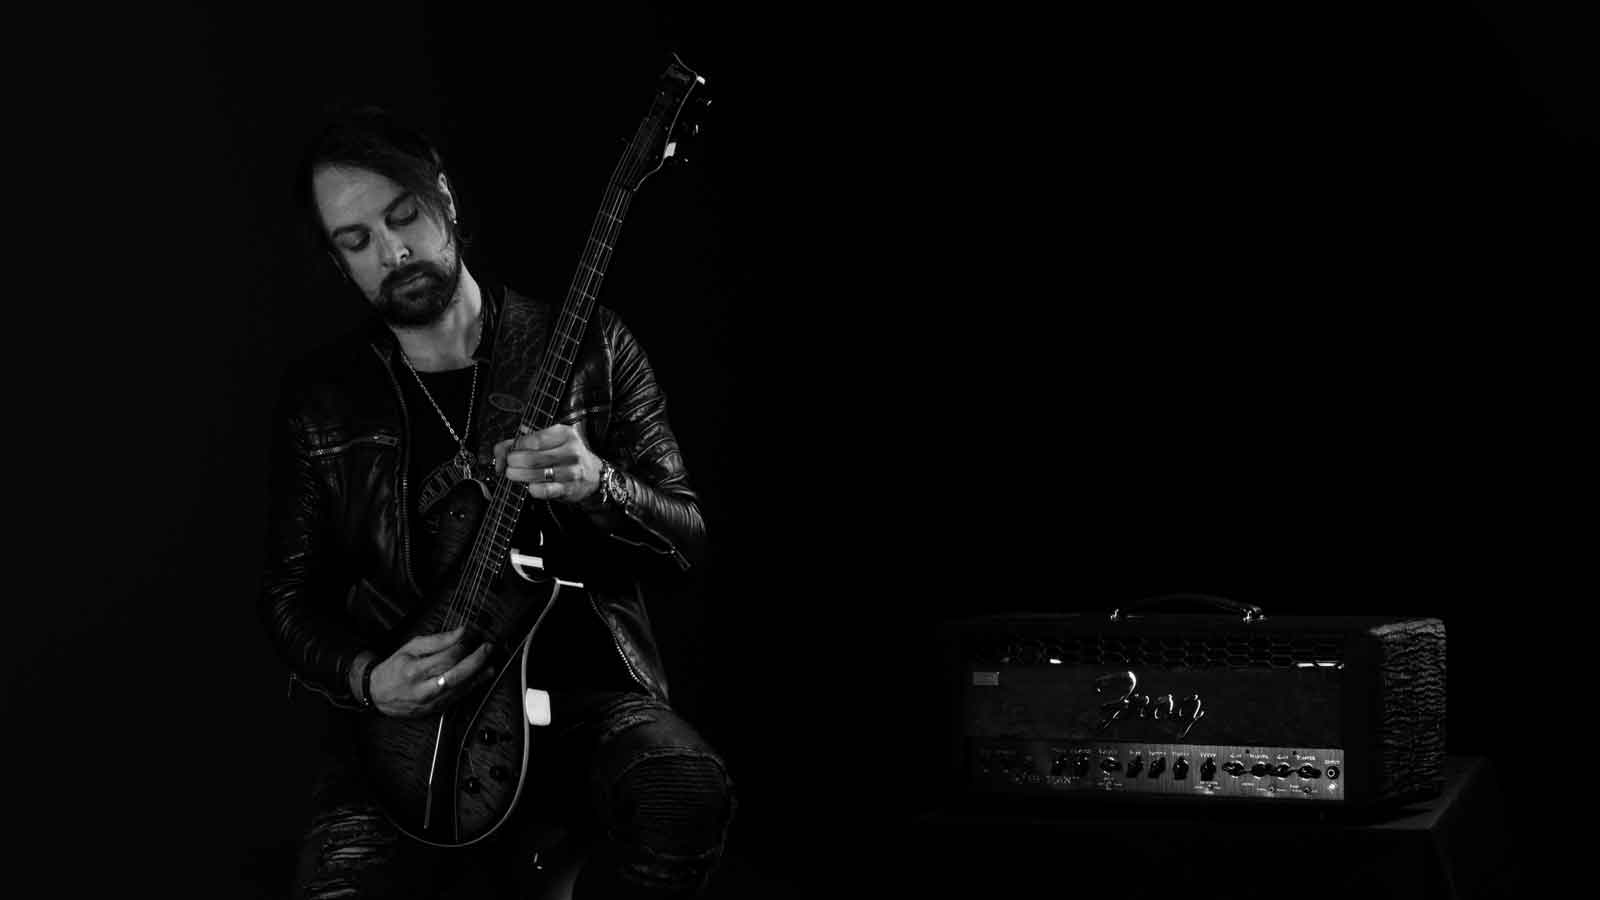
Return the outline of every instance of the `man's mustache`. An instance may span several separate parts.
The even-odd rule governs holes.
[[[420,277],[438,282],[444,281],[444,274],[435,267],[427,263],[418,263],[392,272],[382,281],[381,290],[386,294],[391,294],[401,285],[413,278]]]

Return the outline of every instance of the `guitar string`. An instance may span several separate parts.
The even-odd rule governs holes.
[[[603,216],[596,216],[575,281],[578,290],[577,307],[591,307],[575,317],[563,316],[556,331],[553,357],[569,366],[575,359],[577,345],[598,291],[596,287],[607,271],[624,210],[631,199],[632,191],[618,186],[618,174],[627,164],[636,171],[649,157],[638,150],[660,126],[651,127],[651,121],[661,121],[659,96],[649,116],[636,132],[627,154],[620,160],[610,180],[602,205]],[[513,485],[503,479],[496,485],[487,527],[481,530],[471,559],[479,561],[471,567],[451,603],[461,600],[458,614],[464,616],[482,601],[480,590],[486,580],[498,574],[500,547],[489,553],[481,553],[485,540],[492,546],[508,542],[525,495],[520,493],[507,494]],[[558,402],[560,398],[549,376],[550,370],[542,369],[536,384],[539,403],[535,403],[535,413],[540,412],[545,402]],[[572,349],[574,359],[567,359],[560,354],[563,349]],[[534,421],[555,418],[552,410]],[[579,334],[566,333],[569,320]],[[514,507],[512,514],[506,515],[506,506]],[[596,236],[597,230],[605,239]]]
[[[500,551],[509,538],[523,499],[508,491],[513,484],[502,478],[496,487],[497,496],[491,506],[487,524],[476,542],[469,573],[453,600],[457,616],[467,617],[485,600],[481,595],[484,583],[498,573],[498,565],[492,571],[489,564],[499,561]],[[553,387],[551,374],[557,361],[569,366],[568,351],[575,348],[577,323],[589,315],[583,308],[589,301],[580,296],[576,298],[577,313],[573,316],[563,316],[553,337],[549,362],[536,377],[536,401],[532,406],[536,422],[554,418],[554,409],[546,410],[560,399]],[[584,268],[576,282],[578,291],[592,296],[600,274]],[[594,262],[602,273],[606,264],[597,249],[588,244],[582,265],[588,267]],[[608,191],[603,209],[609,209],[608,215],[613,215],[622,205],[612,191]],[[611,226],[602,233],[614,242],[617,228]],[[486,543],[491,550],[484,552]]]
[[[480,562],[469,567],[469,572],[452,602],[462,616],[471,609],[485,580],[493,575],[482,563],[499,556],[498,552],[482,553],[482,543],[498,544],[501,537],[508,537],[504,525],[508,520],[514,522],[516,517],[501,515],[508,497],[504,489],[509,483],[502,479],[496,485],[487,528],[482,529],[472,558]],[[542,367],[534,383],[541,402],[534,404],[536,411],[548,400],[557,399],[549,389],[548,369]],[[560,358],[565,345],[573,339],[566,324],[568,317],[563,316],[554,336],[553,357]],[[587,241],[581,265],[587,266],[592,262],[600,263],[602,272],[606,263],[603,252],[596,252],[592,244]],[[611,215],[623,205],[610,185],[602,203],[602,212]],[[593,296],[596,279],[595,275],[581,275],[577,280],[578,291]],[[613,243],[617,229],[613,226],[601,233]],[[596,226],[591,226],[590,242],[595,241]],[[597,216],[596,224],[603,220]]]
[[[595,288],[607,270],[624,209],[631,198],[632,191],[618,188],[619,173],[631,165],[630,181],[637,181],[639,169],[648,161],[648,154],[639,152],[650,136],[659,131],[670,96],[663,91],[657,94],[649,113],[636,131],[628,149],[614,169],[601,205],[602,212],[611,207],[608,218],[596,217],[585,246],[585,258],[592,256],[599,266],[588,266],[583,257],[575,283],[581,285],[579,306],[592,305],[598,292]],[[499,479],[492,490],[487,527],[479,529],[469,556],[467,577],[458,583],[446,611],[447,630],[465,621],[486,598],[480,597],[484,584],[498,575],[503,551],[508,544],[526,496],[506,479]],[[543,367],[536,378],[539,402],[534,405],[536,414],[546,400],[559,400],[550,382],[549,371]],[[564,333],[568,317],[563,316],[556,330],[557,350],[571,342],[576,358],[576,336]],[[594,247],[597,231],[605,235],[601,251]],[[571,320],[586,324],[591,308]],[[687,93],[676,102],[679,109],[687,100]],[[553,417],[553,411],[534,421]],[[493,549],[484,553],[485,542]],[[675,115],[667,130],[677,122]]]
[[[571,317],[571,327],[577,334],[567,333],[568,317],[562,316],[552,342],[553,358],[561,358],[561,351],[570,343],[573,360],[561,360],[568,367],[575,361],[577,345],[598,291],[597,287],[609,265],[624,210],[632,192],[617,184],[618,175],[626,165],[638,165],[645,155],[638,151],[652,130],[648,117],[630,142],[629,151],[618,163],[608,184],[601,206],[602,215],[595,217],[574,283],[577,290],[576,305],[583,312]],[[488,580],[499,573],[487,571],[501,553],[483,553],[485,540],[498,551],[502,543],[508,543],[518,516],[505,514],[505,507],[514,506],[520,514],[520,502],[512,503],[511,481],[498,479],[491,501],[488,529],[480,529],[470,557],[467,576],[454,591],[446,614],[447,630],[469,619],[486,601],[482,589]],[[551,382],[552,367],[546,365],[536,377],[537,397],[534,412],[542,418],[554,418],[554,410],[543,412],[545,403],[559,399]]]
[[[581,312],[572,317],[563,316],[552,341],[551,367],[557,359],[570,363],[562,354],[569,344],[575,344],[579,336],[573,333],[579,321],[587,318],[588,312]],[[550,376],[553,368],[542,367],[535,384],[539,401],[533,405],[536,421],[553,417],[553,412],[544,412],[544,405],[559,400],[559,396],[552,388]],[[507,497],[502,492],[502,502],[497,505],[490,517],[489,527],[484,531],[486,540],[496,544],[501,537],[509,537],[508,526],[515,523],[516,516],[502,515]],[[484,579],[493,573],[476,566],[466,582],[465,597],[475,599]],[[614,190],[608,190],[602,209],[609,215],[621,211],[627,199]],[[600,273],[582,275],[577,281],[578,290],[593,296]],[[585,266],[592,262],[603,272],[606,264],[603,251],[590,252],[593,246],[586,243]],[[602,232],[604,238],[614,241],[618,228],[614,223]],[[499,559],[498,550],[477,556],[480,560]],[[512,494],[518,501],[514,506],[520,507],[523,497]],[[510,482],[502,482],[498,487],[513,488]],[[580,308],[588,304],[580,298],[576,306]],[[598,240],[591,232],[591,241]]]

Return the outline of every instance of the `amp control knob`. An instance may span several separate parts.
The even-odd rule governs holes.
[[[1142,758],[1142,754],[1136,754],[1129,763],[1126,772],[1126,777],[1132,778],[1137,776],[1144,768],[1144,764]]]
[[[1301,766],[1298,770],[1300,777],[1308,779],[1315,779],[1321,777],[1321,771],[1309,764]]]
[[[1271,767],[1267,764],[1262,762],[1258,762],[1251,766],[1250,771],[1253,776],[1258,777],[1266,776],[1270,773]]]
[[[1119,770],[1122,767],[1120,761],[1112,757],[1106,757],[1101,761],[1100,768],[1107,773]]]
[[[1085,777],[1089,771],[1090,763],[1090,757],[1086,754],[1081,754],[1075,760],[1073,764],[1073,776],[1080,778]]]
[[[1190,765],[1185,756],[1179,756],[1174,763],[1173,768],[1173,776],[1174,780],[1186,780],[1190,767]]]
[[[1162,774],[1167,765],[1165,756],[1159,756],[1151,762],[1149,770],[1149,778],[1157,778]]]
[[[1239,760],[1230,760],[1222,766],[1222,770],[1235,777],[1239,777],[1244,773],[1245,769],[1244,765]]]
[[[1281,778],[1286,778],[1290,776],[1292,772],[1290,765],[1286,763],[1279,763],[1274,767],[1273,772],[1274,776]]]
[[[1208,757],[1202,764],[1199,778],[1203,781],[1213,781],[1215,778],[1217,767],[1214,757]]]

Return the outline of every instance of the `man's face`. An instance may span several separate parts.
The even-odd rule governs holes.
[[[314,173],[313,187],[319,214],[334,251],[349,277],[390,325],[419,328],[437,322],[453,302],[462,269],[451,225],[429,214],[418,197],[385,176],[360,168],[327,166]]]

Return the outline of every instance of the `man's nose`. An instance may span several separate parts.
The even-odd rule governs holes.
[[[410,255],[409,249],[400,235],[393,232],[387,232],[379,238],[380,244],[380,261],[387,268],[396,268],[407,260]]]

